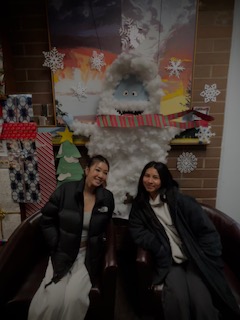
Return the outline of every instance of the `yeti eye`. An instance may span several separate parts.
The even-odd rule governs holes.
[[[137,96],[137,92],[136,91],[132,91],[132,96]]]
[[[124,96],[127,96],[128,95],[128,91],[126,89],[123,93]]]

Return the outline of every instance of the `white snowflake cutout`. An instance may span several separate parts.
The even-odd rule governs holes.
[[[135,23],[134,24],[133,19],[123,17],[123,21],[122,26],[119,30],[119,33],[121,37],[122,48],[125,50],[128,48],[132,49],[136,49],[139,45],[145,38],[145,36],[141,33],[142,29],[141,25],[137,22]]]
[[[211,130],[211,126],[206,127],[200,126],[197,133],[194,135],[198,137],[200,142],[209,144],[210,142],[210,138],[213,136],[215,136],[215,133],[212,133]]]
[[[180,76],[180,72],[183,72],[185,69],[186,68],[181,65],[182,61],[181,59],[171,58],[169,61],[169,65],[166,67],[164,68],[169,71],[169,77],[173,76],[174,75],[179,78]]]
[[[104,60],[104,54],[102,53],[99,54],[95,51],[93,51],[92,56],[90,59],[90,63],[91,69],[101,71],[101,68],[106,65],[105,61]]]
[[[204,88],[205,90],[200,93],[200,96],[204,97],[204,101],[205,103],[208,102],[213,101],[211,102],[216,102],[216,95],[217,97],[220,93],[221,92],[217,89],[217,85],[216,84],[212,84],[211,86],[207,84],[205,84]]]
[[[81,98],[87,98],[86,92],[86,88],[82,86],[83,85],[79,82],[76,87],[72,87],[71,90],[72,88],[73,94],[79,99],[77,100],[81,100]]]
[[[189,173],[195,170],[197,166],[197,160],[196,156],[192,153],[187,152],[183,152],[177,159],[177,169],[182,173]]]
[[[44,63],[43,64],[44,67],[49,67],[54,74],[57,70],[58,69],[62,69],[64,68],[63,59],[65,55],[66,54],[59,53],[56,48],[57,47],[53,47],[53,48],[51,51],[47,52],[43,51],[43,52],[45,59]]]

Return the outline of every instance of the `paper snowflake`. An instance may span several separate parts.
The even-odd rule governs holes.
[[[92,56],[90,59],[90,61],[91,69],[101,71],[101,68],[106,65],[105,61],[104,60],[104,54],[102,53],[99,54],[95,51],[93,51]]]
[[[134,23],[133,19],[123,17],[123,21],[122,26],[119,30],[119,33],[121,37],[122,48],[125,50],[128,48],[132,49],[136,49],[139,45],[145,38],[145,36],[140,32],[142,32],[142,28],[140,24],[138,22]]]
[[[72,88],[73,94],[79,99],[77,100],[81,100],[81,98],[87,98],[86,92],[86,88],[82,86],[83,85],[79,82],[76,87],[72,87],[71,90]]]
[[[57,70],[58,69],[62,69],[64,68],[63,59],[65,55],[66,54],[59,53],[56,48],[57,47],[53,47],[53,48],[51,51],[47,52],[43,51],[43,52],[45,59],[44,63],[43,64],[44,67],[49,67],[54,74]]]
[[[195,155],[191,153],[187,152],[183,152],[177,159],[177,169],[182,173],[189,173],[195,170],[197,166],[197,159]]]
[[[169,62],[170,66],[169,64],[168,66],[164,68],[169,71],[169,77],[173,76],[174,75],[179,78],[180,76],[180,72],[183,72],[185,69],[186,68],[181,65],[182,62],[181,59],[171,58]]]
[[[205,84],[204,88],[206,89],[200,93],[200,96],[204,97],[204,101],[205,103],[208,102],[213,101],[211,102],[216,102],[216,95],[217,97],[220,93],[221,92],[217,89],[217,85],[215,84],[213,84],[210,86],[207,84]]]
[[[194,135],[198,137],[200,142],[209,144],[210,142],[210,138],[213,136],[215,136],[215,133],[212,133],[211,130],[211,126],[206,127],[200,126],[197,133]]]

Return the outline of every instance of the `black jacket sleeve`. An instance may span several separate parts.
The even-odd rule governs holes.
[[[181,208],[185,213],[187,217],[188,223],[197,242],[199,246],[206,256],[214,258],[219,258],[222,253],[222,246],[219,233],[217,231],[214,225],[210,219],[204,211],[199,203],[193,198],[185,196],[186,201],[181,201]]]
[[[41,211],[42,213],[41,226],[44,238],[51,254],[55,249],[57,245],[58,241],[58,213],[59,209],[58,206],[59,200],[58,202],[56,191],[51,195],[51,196],[49,200],[42,209]]]
[[[160,257],[161,255],[161,244],[159,238],[156,237],[156,232],[151,231],[147,221],[146,220],[142,212],[140,212],[139,206],[135,203],[133,203],[130,213],[129,220],[129,230],[135,244],[141,247],[146,250],[148,250],[153,253],[156,258]]]

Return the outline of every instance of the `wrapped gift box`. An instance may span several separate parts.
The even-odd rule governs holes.
[[[21,222],[21,217],[19,204],[14,202],[12,199],[11,192],[10,182],[9,177],[9,173],[8,169],[2,168],[0,170],[0,176],[1,184],[5,187],[0,188],[0,241],[7,240],[13,232]]]
[[[5,241],[9,238],[16,228],[18,227],[21,222],[21,216],[20,212],[15,212],[17,213],[12,212],[6,213],[3,211],[0,211],[0,240],[4,242]]]

